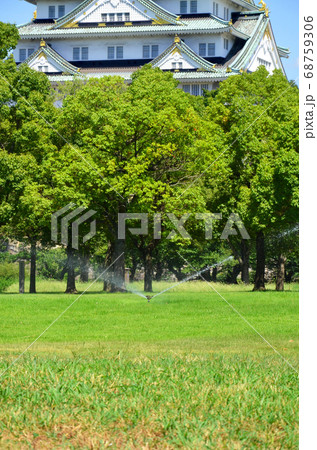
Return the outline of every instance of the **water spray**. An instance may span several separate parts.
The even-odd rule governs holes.
[[[208,266],[200,271],[186,277],[186,278],[172,286],[155,295],[151,297],[147,295],[148,301],[149,301],[154,298],[184,283],[191,280],[192,279],[199,276],[205,272],[221,265],[229,261],[230,260],[234,259],[232,255],[224,260],[216,264],[209,266]]]

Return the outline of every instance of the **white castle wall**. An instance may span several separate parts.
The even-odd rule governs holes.
[[[270,35],[266,33],[252,58],[248,67],[249,70],[253,72],[261,65],[265,66],[269,73],[272,73],[275,69],[279,69],[279,58],[277,54],[275,46],[272,41]]]
[[[84,39],[48,40],[47,43],[51,44],[52,48],[62,55],[67,61],[73,61],[73,47],[89,47],[89,60],[107,60],[107,46],[124,46],[124,52],[123,59],[143,59],[143,45],[159,45],[159,55],[163,52],[173,43],[174,39],[172,36],[158,36],[133,38],[121,36],[123,37],[107,39],[101,37],[96,39]],[[229,51],[233,44],[233,37],[226,33],[223,35],[217,35],[185,36],[184,41],[193,51],[199,54],[199,43],[215,43],[216,52],[216,56],[221,57],[225,57],[228,51],[224,49],[224,37],[229,38]],[[26,49],[31,48],[37,50],[41,41],[21,40],[13,53],[16,61],[20,62],[19,57],[19,49],[24,48]]]
[[[101,14],[108,13],[106,14],[117,13],[130,13],[130,21],[145,21],[150,20],[155,16],[149,12],[141,5],[136,1],[132,6],[130,1],[124,0],[119,1],[117,0],[97,0],[89,9],[82,14],[78,16],[78,20],[83,23],[92,22],[102,22]]]
[[[132,16],[130,20],[144,20],[144,16],[143,13],[152,17],[156,16],[145,9],[137,0],[133,1],[127,0],[97,0],[91,5],[91,9],[97,8],[96,7],[95,3],[99,3],[100,9],[98,13],[91,15],[89,21],[97,22],[101,19],[94,16],[96,15],[100,16],[101,9],[105,12],[130,12],[126,9],[130,7]],[[37,19],[43,19],[48,18],[48,12],[49,6],[55,5],[57,11],[58,5],[65,5],[66,15],[83,1],[81,0],[38,0],[37,9]],[[218,16],[224,20],[224,7],[229,8],[229,19],[232,12],[244,9],[229,0],[218,0]],[[157,0],[156,3],[168,11],[178,15],[180,14],[180,0]],[[198,0],[197,11],[199,13],[213,13],[213,0]],[[80,18],[87,22],[86,15],[87,19],[89,14],[88,10],[86,14]],[[188,0],[188,14],[190,11],[190,0]],[[141,14],[136,13],[138,9],[141,13]]]
[[[38,0],[37,5],[37,19],[47,19],[49,16],[49,6],[53,6],[55,5],[57,12],[59,4],[60,5],[65,5],[65,14],[67,14],[71,11],[83,1],[81,0],[57,0],[59,1],[53,0]]]
[[[224,7],[229,8],[229,21],[232,12],[237,11],[241,11],[240,7],[230,1],[222,0],[217,0],[216,3],[218,3],[218,16],[224,20]],[[155,2],[165,9],[178,15],[180,14],[180,0],[158,0]],[[213,13],[213,0],[198,0],[197,7],[197,13]],[[187,3],[188,13],[190,13],[190,0],[188,0]]]
[[[61,69],[56,67],[56,63],[49,58],[47,58],[43,55],[39,55],[41,56],[35,60],[30,66],[33,69],[38,71],[54,73],[60,72]]]

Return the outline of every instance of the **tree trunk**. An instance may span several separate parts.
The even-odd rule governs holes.
[[[284,291],[285,272],[285,268],[286,258],[285,256],[281,254],[278,259],[278,265],[276,281],[276,291]]]
[[[25,261],[19,261],[19,293],[24,293],[25,279]]]
[[[211,274],[210,269],[208,270],[207,271],[207,267],[205,267],[206,271],[203,272],[202,275],[204,279],[208,282],[212,281],[211,280]],[[197,278],[200,280],[201,278],[202,277]]]
[[[147,292],[153,292],[152,283],[153,272],[152,253],[151,249],[152,250],[150,246],[147,246],[145,250],[144,259],[144,268],[145,272],[144,277],[144,291]]]
[[[67,248],[67,264],[66,262],[67,268],[67,285],[65,293],[77,293],[75,281],[75,270],[74,251],[70,244]]]
[[[216,265],[215,267],[213,267],[211,279],[212,282],[217,282],[217,279],[218,269]]]
[[[31,243],[30,260],[30,285],[29,292],[32,293],[36,293],[36,242],[32,241]]]
[[[161,261],[159,261],[156,266],[156,270],[155,281],[161,281],[163,273],[163,265]]]
[[[114,243],[114,249],[112,259],[113,264],[112,269],[113,277],[111,283],[111,292],[125,292],[125,253],[124,255],[125,249],[125,240],[116,239]]]
[[[105,274],[103,280],[104,280],[103,291],[106,292],[111,292],[111,280],[113,276],[113,267],[111,267]],[[109,245],[106,256],[104,264],[102,267],[103,272],[110,266],[113,259],[113,244],[109,242],[108,246]]]
[[[249,266],[250,248],[246,240],[243,239],[241,243],[241,272],[241,278],[244,283],[248,285],[250,282],[249,270]]]
[[[240,264],[236,264],[228,274],[227,279],[226,278],[227,283],[234,284],[238,284],[237,279],[237,278],[241,271],[241,266]]]
[[[81,259],[80,276],[80,281],[83,282],[88,282],[89,280],[89,255],[85,253],[81,255]]]
[[[132,255],[132,265],[130,273],[130,283],[133,283],[135,279],[135,276],[137,268],[138,262],[136,257],[134,256],[136,255]]]
[[[256,241],[256,271],[253,291],[261,291],[265,290],[265,249],[264,234],[262,231],[257,234]]]

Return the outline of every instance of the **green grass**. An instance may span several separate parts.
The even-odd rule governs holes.
[[[214,292],[205,283],[195,282],[182,285],[148,303],[134,294],[103,294],[98,282],[72,306],[0,380],[0,448],[7,448],[178,448],[297,448],[297,374]],[[0,373],[77,297],[60,293],[65,286],[58,282],[40,281],[38,287],[39,295],[16,295],[16,285],[11,286],[8,293],[0,295]],[[216,284],[216,289],[293,365],[297,368],[298,323],[298,286],[289,285],[283,294],[272,291],[254,293],[244,286],[228,286]],[[165,288],[166,282],[155,285],[156,293]],[[78,284],[80,290],[87,286]]]

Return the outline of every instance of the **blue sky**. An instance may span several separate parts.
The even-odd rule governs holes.
[[[270,17],[276,41],[279,46],[290,48],[291,54],[289,59],[282,59],[288,78],[294,80],[298,78],[298,68],[299,46],[298,38],[299,32],[299,11],[299,0],[267,0],[267,4],[270,10]],[[23,0],[1,0],[1,5],[0,20],[4,22],[9,22],[19,24],[25,23],[32,19],[35,6]]]

